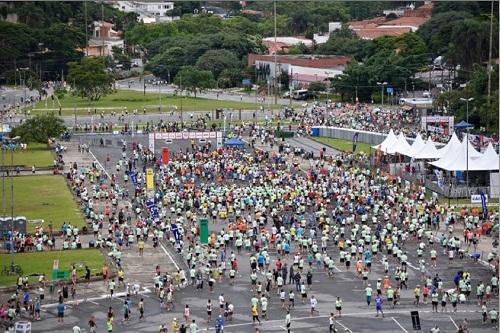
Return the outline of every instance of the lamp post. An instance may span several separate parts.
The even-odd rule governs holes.
[[[383,108],[384,102],[384,85],[385,87],[388,83],[384,81],[384,82],[380,83],[382,82],[377,82],[377,85],[380,86],[381,86],[381,104]]]
[[[466,142],[466,180],[467,192],[469,196],[469,158],[468,160],[469,154],[469,148],[468,150],[469,144],[469,126],[467,126],[466,131],[467,129]],[[467,99],[465,98],[460,98],[460,100],[466,102],[466,121],[468,124],[469,108],[469,102],[473,101],[475,99],[472,97]]]

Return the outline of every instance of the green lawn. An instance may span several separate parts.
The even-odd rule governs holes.
[[[84,249],[80,250],[52,251],[29,253],[21,253],[13,255],[15,264],[20,265],[23,271],[23,275],[37,274],[44,273],[47,280],[51,280],[53,263],[55,259],[59,259],[59,271],[71,271],[71,264],[76,263],[82,263],[90,268],[92,276],[101,271],[104,262],[104,258],[101,252],[96,249]],[[0,275],[0,287],[5,287],[15,285],[17,277],[12,275],[8,276]],[[1,268],[3,271],[4,265],[9,265],[12,257],[8,254],[0,254]],[[83,265],[82,269],[77,266],[79,277],[83,277],[85,273]],[[38,276],[29,277],[29,283],[36,283],[38,280]]]
[[[41,176],[28,176],[14,177],[14,216],[24,216],[30,219],[43,219],[45,228],[51,223],[55,231],[59,229],[65,221],[77,226],[81,229],[85,225],[85,221],[70,191],[67,186],[64,178],[60,175],[45,175]],[[6,179],[6,214],[10,215],[10,204],[11,192],[10,179]],[[35,224],[28,224],[28,232],[33,232],[36,226]],[[3,202],[3,195],[0,190],[0,202]]]
[[[352,141],[332,138],[322,137],[314,137],[313,139],[320,142],[332,147],[338,150],[346,152],[351,152],[352,150]],[[370,149],[370,145],[365,143],[359,142],[358,141],[356,149],[356,152],[363,152],[367,154],[369,154]]]
[[[122,111],[125,106],[131,113],[135,108],[142,112],[145,106],[148,112],[158,112],[160,103],[158,93],[146,93],[145,97],[141,91],[119,90],[117,92],[106,96],[97,101],[91,101],[67,94],[60,101],[63,115],[73,115],[75,107],[79,115],[87,114],[88,108],[95,109],[104,108],[102,111],[109,113],[113,111]],[[189,97],[182,97],[182,108],[184,112],[201,111],[209,111],[218,108],[228,108],[248,110],[255,110],[259,108],[261,104],[232,101],[228,101]],[[162,111],[169,112],[177,108],[179,111],[181,104],[181,97],[168,94],[162,94]],[[42,100],[36,104],[34,113],[43,112],[45,108],[45,101]],[[47,107],[53,110],[51,101]],[[272,105],[273,108],[281,108],[280,105]]]
[[[29,143],[27,150],[16,150],[13,155],[13,163],[15,166],[18,165],[29,167],[34,165],[37,167],[49,167],[53,165],[53,157],[51,153],[48,148],[47,144],[33,143]],[[10,151],[6,151],[4,158],[5,158],[4,163],[7,167],[11,165],[11,155]]]

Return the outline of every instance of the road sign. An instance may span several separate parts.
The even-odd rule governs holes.
[[[387,87],[386,89],[387,93],[392,95],[394,92],[394,91],[393,87]]]
[[[243,79],[242,82],[243,85],[251,85],[251,80],[249,79]]]
[[[209,233],[208,228],[208,220],[206,219],[200,219],[199,223],[200,233],[200,242],[203,244],[208,244],[208,237]]]

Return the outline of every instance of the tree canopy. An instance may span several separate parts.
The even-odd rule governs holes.
[[[197,91],[204,89],[214,88],[216,84],[213,74],[209,71],[199,69],[193,66],[183,66],[177,74],[175,78],[174,83],[179,86],[183,90],[188,90],[193,92],[196,98]]]
[[[58,138],[66,129],[64,122],[61,118],[57,117],[52,113],[49,114],[37,115],[28,119],[21,124],[15,127],[10,134],[13,137],[20,136],[22,142],[32,143],[30,142],[47,143],[49,138]]]
[[[81,62],[73,62],[69,63],[69,71],[67,79],[73,89],[73,93],[77,96],[91,100],[98,100],[103,96],[110,93],[112,90],[113,76],[106,71],[103,58],[92,57],[82,58]]]

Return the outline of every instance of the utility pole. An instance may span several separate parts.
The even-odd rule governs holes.
[[[105,56],[104,51],[104,36],[103,32],[104,20],[104,5],[103,7],[104,1],[101,1],[101,20],[100,31],[102,43],[101,54],[101,56]]]
[[[87,8],[87,0],[85,0],[84,3],[85,21],[85,55],[88,56],[88,25]]]
[[[277,52],[275,49],[274,56],[274,88],[275,98],[275,102],[276,106],[278,104],[277,87]],[[275,47],[277,44],[277,26],[276,7],[276,1],[274,1],[274,39]]]
[[[467,126],[466,147],[466,179],[467,191],[467,195],[470,195],[469,190],[469,126]],[[473,101],[475,99],[472,97],[467,99],[463,98],[460,98],[460,100],[466,102],[466,121],[468,124],[469,110],[469,102]]]
[[[494,1],[491,1],[490,25],[489,44],[489,53],[487,69],[488,80],[487,87],[487,96],[488,110],[490,110],[491,106],[491,74],[493,69],[492,66],[492,50],[493,28],[493,17],[494,5]],[[486,120],[486,131],[487,129],[488,131],[489,127],[490,112],[487,112],[486,115],[487,119]]]

